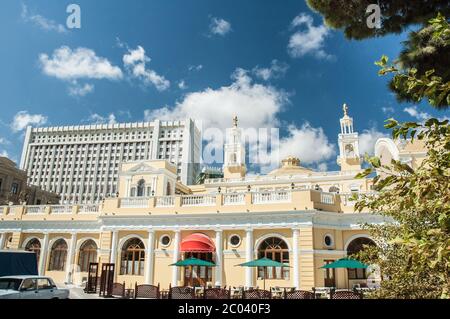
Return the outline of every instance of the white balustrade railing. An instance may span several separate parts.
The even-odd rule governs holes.
[[[223,204],[226,205],[238,205],[245,204],[245,194],[243,193],[233,193],[229,194],[223,194]]]
[[[0,215],[2,215],[3,214],[5,209],[9,207],[7,206],[0,206]]]
[[[15,215],[22,211],[23,207],[24,206],[16,205],[14,206],[10,206],[9,210],[9,214],[11,214]]]
[[[120,207],[123,208],[145,208],[149,206],[149,198],[143,197],[135,197],[133,198],[122,198],[120,201]]]
[[[50,206],[51,208],[51,213],[54,214],[68,214],[72,213],[72,206],[68,205],[53,205],[55,206]]]
[[[80,206],[78,211],[82,214],[85,213],[87,214],[92,213],[98,213],[99,211],[99,205],[97,204],[85,204],[87,205],[82,205]]]
[[[45,213],[45,210],[46,206],[27,206],[26,209],[26,213],[29,214],[41,214]]]
[[[216,196],[214,195],[191,195],[187,196],[182,196],[181,201],[182,206],[212,206],[216,205]]]
[[[290,191],[276,191],[272,192],[256,192],[252,193],[252,203],[256,204],[277,203],[284,203],[291,202],[292,199]]]
[[[333,205],[335,202],[335,197],[333,193],[327,193],[321,192],[320,195],[320,200],[322,204],[326,204]]]
[[[163,196],[159,197],[156,197],[156,206],[159,207],[171,207],[175,206],[175,197],[173,196]]]

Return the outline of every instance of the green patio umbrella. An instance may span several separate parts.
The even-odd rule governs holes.
[[[369,266],[357,260],[348,258],[342,258],[332,263],[324,265],[319,268],[326,269],[334,269],[339,268],[354,269],[358,268],[359,269],[365,269]],[[350,279],[348,279],[348,285],[350,289]]]
[[[183,267],[190,266],[198,266],[215,267],[216,265],[212,262],[206,261],[192,257],[187,259],[181,260],[175,263],[170,265],[171,266]]]
[[[190,280],[190,284],[193,285],[192,280],[193,280],[192,275],[193,271],[193,267],[196,266],[215,267],[216,265],[212,262],[206,261],[192,257],[187,259],[181,260],[173,264],[170,264],[170,266],[183,267],[190,267],[190,271],[191,275]]]
[[[259,259],[240,264],[239,264],[235,266],[250,267],[263,267],[266,271],[267,267],[289,267],[291,266],[272,260],[264,257],[264,258]],[[264,291],[265,289],[265,275],[264,277]]]

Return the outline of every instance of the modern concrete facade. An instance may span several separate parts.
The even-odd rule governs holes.
[[[28,173],[29,183],[39,186],[43,189],[61,194],[62,203],[95,203],[106,197],[116,194],[119,170],[119,165],[123,162],[163,159],[175,164],[177,168],[176,173],[181,182],[188,185],[194,183],[200,161],[201,143],[200,133],[192,120],[188,119],[183,121],[159,121],[140,123],[106,124],[77,126],[68,126],[37,128],[28,127],[26,132],[20,167]]]

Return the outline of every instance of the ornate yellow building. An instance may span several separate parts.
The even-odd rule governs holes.
[[[370,193],[371,180],[353,178],[361,170],[357,133],[353,131],[353,122],[345,107],[339,137],[340,152],[338,160],[342,170],[335,172],[316,172],[301,166],[300,159],[289,157],[282,161],[281,167],[264,176],[246,177],[245,150],[240,140],[240,132],[236,120],[225,146],[224,178],[206,180],[203,185],[187,186],[177,182],[177,167],[164,160],[155,160],[121,163],[118,197],[104,199],[100,205],[8,206],[0,208],[0,248],[33,250],[39,254],[39,273],[51,276],[56,282],[80,284],[86,280],[89,262],[112,263],[116,265],[115,282],[126,282],[127,287],[140,283],[160,284],[162,288],[189,284],[231,286],[262,286],[266,277],[266,286],[293,287],[308,290],[314,287],[334,286],[340,288],[360,283],[375,284],[376,278],[366,281],[367,274],[361,270],[322,270],[321,266],[360,249],[361,245],[372,242],[366,231],[361,229],[361,223],[381,223],[382,219],[367,212],[355,213],[351,193]],[[261,257],[266,257],[289,264],[290,268],[259,269],[236,267],[235,265]],[[214,262],[216,267],[175,268],[169,265],[190,255]]]

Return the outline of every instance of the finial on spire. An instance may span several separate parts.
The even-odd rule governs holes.
[[[233,126],[236,127],[238,126],[238,118],[236,114],[233,119]]]
[[[346,103],[344,103],[343,106],[344,116],[348,116],[348,107]]]

